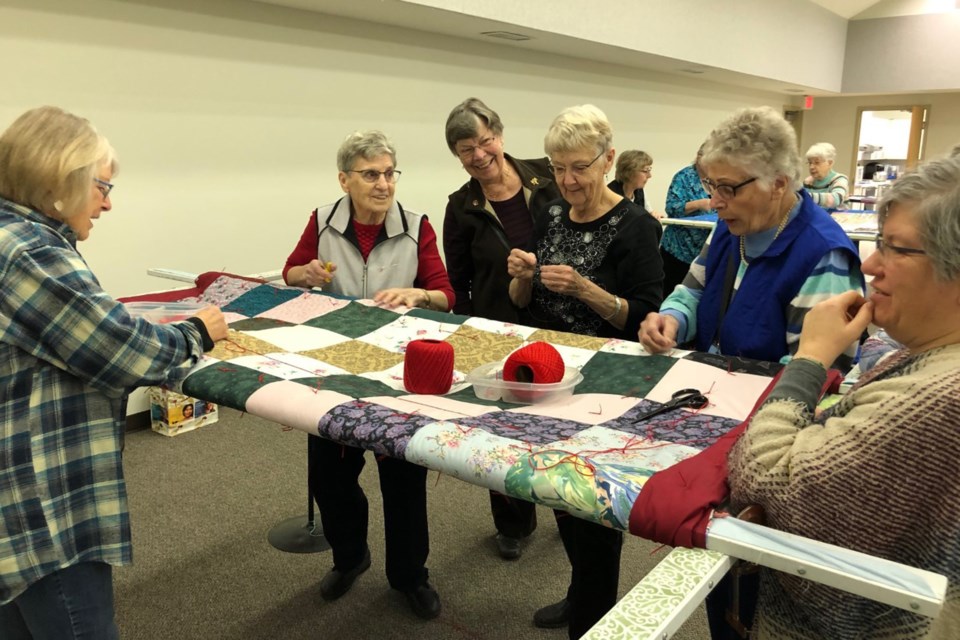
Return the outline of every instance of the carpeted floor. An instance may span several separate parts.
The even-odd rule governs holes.
[[[372,567],[341,600],[329,603],[320,599],[317,584],[332,564],[330,553],[294,554],[278,551],[266,541],[269,528],[287,518],[306,514],[306,435],[232,410],[221,410],[220,422],[171,438],[143,430],[127,434],[125,460],[134,534],[134,565],[114,571],[118,621],[123,639],[331,639],[414,638],[426,640],[566,639],[566,630],[541,630],[532,626],[532,612],[563,597],[570,573],[551,511],[540,507],[540,524],[518,561],[503,561],[496,554],[487,490],[432,472],[428,479],[431,549],[428,567],[443,604],[441,617],[425,622],[412,615],[401,595],[388,589],[383,566],[382,513],[375,466],[370,459],[361,478],[370,502],[370,540]],[[629,535],[622,554],[621,595],[627,592],[667,551]],[[674,638],[685,640],[709,638],[702,608]]]

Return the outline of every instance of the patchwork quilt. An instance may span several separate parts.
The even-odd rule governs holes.
[[[777,364],[682,351],[667,356],[647,355],[637,343],[577,335],[418,309],[385,309],[368,300],[338,298],[319,292],[221,275],[190,300],[219,305],[229,321],[230,335],[202,360],[182,383],[182,393],[246,412],[341,443],[400,458],[512,496],[553,507],[626,531],[632,506],[650,475],[698,452],[741,422],[778,368]],[[504,360],[514,350],[533,341],[549,341],[561,354],[567,366],[578,368],[584,377],[572,395],[541,404],[514,404],[479,398],[466,380],[468,372],[481,365]],[[413,339],[442,339],[454,347],[454,385],[442,396],[409,394],[403,387],[403,364],[406,345]],[[678,409],[644,420],[639,417],[669,400],[675,390],[697,388],[710,399],[709,406],[697,411]]]

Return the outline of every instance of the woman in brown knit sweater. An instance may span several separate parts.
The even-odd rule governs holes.
[[[752,638],[803,639],[960,638],[960,315],[960,158],[945,158],[926,165],[897,181],[880,204],[878,250],[863,263],[863,273],[873,277],[869,300],[849,291],[815,306],[805,318],[799,349],[776,387],[730,455],[730,469],[733,509],[755,503],[763,506],[772,527],[946,575],[949,581],[946,605],[939,617],[933,620],[793,576],[762,569],[758,610]],[[873,321],[905,347],[868,372],[840,403],[815,418],[814,407],[827,365]]]

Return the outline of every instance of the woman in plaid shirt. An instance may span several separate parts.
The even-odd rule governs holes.
[[[0,322],[0,636],[7,640],[26,638],[116,638],[111,567],[131,562],[131,536],[120,449],[125,420],[126,396],[134,387],[172,382],[184,377],[204,352],[227,335],[221,310],[210,306],[188,320],[158,326],[130,316],[123,306],[104,292],[75,246],[87,238],[100,214],[111,209],[110,192],[117,165],[112,146],[85,120],[51,106],[25,112],[0,137]]]

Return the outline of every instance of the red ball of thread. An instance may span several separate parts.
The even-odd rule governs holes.
[[[558,383],[564,378],[565,367],[562,357],[555,347],[546,342],[538,341],[525,346],[514,352],[506,359],[503,369],[503,379],[507,381],[540,384]]]
[[[451,388],[453,375],[454,359],[454,351],[451,344],[439,340],[425,339],[408,342],[404,359],[404,372],[403,379],[405,389],[411,393],[437,395],[446,393]]]

